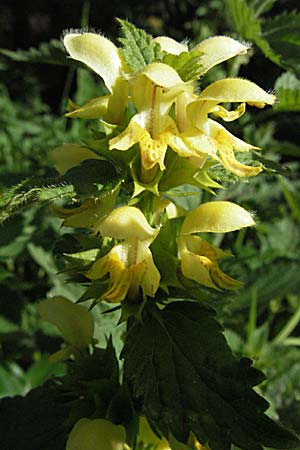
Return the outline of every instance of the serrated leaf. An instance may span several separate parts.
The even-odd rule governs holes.
[[[201,57],[202,53],[196,50],[195,51],[185,52],[180,53],[182,54],[176,55],[168,54],[164,56],[163,61],[164,63],[169,65],[175,69],[178,73],[182,80],[186,82],[192,80],[197,80],[201,73]]]
[[[278,63],[277,59],[279,56],[279,65],[293,71],[297,74],[300,74],[300,29],[299,25],[300,21],[300,12],[285,12],[265,21],[263,24],[263,29],[262,36],[264,40],[268,42],[271,52],[263,50],[266,56],[270,58],[273,62]],[[276,55],[274,60],[274,54]]]
[[[300,111],[300,81],[294,74],[290,72],[283,73],[276,81],[275,88],[277,102],[275,105],[275,109],[279,111]]]
[[[21,397],[5,398],[0,401],[0,416],[1,428],[0,445],[3,450],[64,450],[67,436],[67,432],[65,428],[65,423],[68,413],[68,409],[61,403],[56,390],[53,384],[49,383],[32,391],[25,397]]]
[[[123,353],[125,375],[131,386],[133,398],[142,405],[142,412],[167,438],[170,432],[181,442],[186,442],[191,431],[202,444],[208,443],[211,450],[229,450],[232,443],[245,450],[262,450],[262,445],[281,449],[295,447],[299,441],[294,436],[280,427],[263,413],[268,407],[268,403],[251,388],[264,380],[262,373],[251,367],[251,361],[245,358],[240,360],[234,358],[223,336],[221,327],[214,318],[212,311],[194,302],[171,302],[164,310],[160,310],[154,305],[148,304],[144,309],[143,322],[130,319],[128,333]]]
[[[63,44],[60,40],[52,39],[48,42],[44,42],[40,44],[36,49],[32,47],[27,50],[20,50],[12,51],[4,49],[0,49],[0,54],[6,56],[14,61],[21,62],[39,63],[54,64],[68,66],[78,66],[78,63],[68,58]]]
[[[300,34],[299,27],[300,13],[292,12],[285,12],[270,19],[261,22],[254,10],[247,4],[246,0],[226,0],[226,4],[228,9],[228,19],[236,30],[242,37],[255,43],[272,62],[284,68],[292,70],[296,73],[300,73],[300,66],[299,62],[300,50]]]
[[[230,21],[233,25],[237,32],[244,38],[252,41],[256,40],[260,33],[260,25],[259,21],[256,17],[254,12],[247,4],[245,0],[226,0],[226,4],[228,13],[228,17]]]
[[[158,43],[153,41],[152,36],[147,33],[142,29],[139,29],[129,22],[125,20],[117,19],[121,26],[121,30],[124,37],[119,38],[120,43],[124,46],[121,49],[122,54],[127,64],[132,71],[137,71],[141,69],[146,65],[154,62],[160,61],[162,57],[161,47]]]

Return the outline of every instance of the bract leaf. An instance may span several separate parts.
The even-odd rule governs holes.
[[[121,19],[117,19],[121,26],[121,30],[124,37],[119,38],[120,43],[123,45],[121,52],[127,64],[132,71],[136,71],[153,62],[160,61],[162,56],[161,49],[159,43],[152,39],[152,36],[147,33],[142,29],[139,29],[129,22]]]
[[[264,377],[261,372],[251,367],[251,360],[244,358],[240,360],[235,359],[222,334],[222,329],[213,316],[212,311],[195,302],[181,301],[171,303],[161,311],[154,305],[147,304],[144,308],[144,316],[142,322],[131,317],[129,324],[129,328],[123,352],[125,377],[129,380],[132,391],[133,399],[143,406],[142,412],[167,438],[171,432],[178,441],[186,443],[191,431],[203,446],[208,443],[210,450],[229,450],[232,443],[244,450],[262,450],[263,445],[279,449],[290,448],[297,445],[298,439],[271,420],[264,412],[268,406],[267,402],[251,388],[261,382]]]

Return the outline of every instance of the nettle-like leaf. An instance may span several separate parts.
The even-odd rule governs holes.
[[[294,74],[290,72],[286,72],[279,77],[276,81],[275,86],[275,90],[278,103],[275,104],[275,108],[279,111],[300,111],[300,81]]]
[[[153,41],[152,36],[147,33],[142,29],[139,29],[129,22],[121,19],[117,19],[121,26],[121,30],[124,37],[119,38],[120,43],[124,46],[121,49],[122,54],[127,64],[132,71],[136,71],[142,69],[146,65],[156,61],[160,61],[162,57],[162,53],[160,45],[156,42]]]
[[[202,52],[196,50],[189,52],[183,52],[178,55],[174,55],[170,54],[164,55],[163,62],[171,66],[176,70],[183,81],[197,80],[201,74],[201,58]]]
[[[77,62],[67,57],[67,54],[63,44],[60,40],[52,39],[48,42],[44,42],[40,44],[36,49],[32,47],[27,50],[20,50],[12,51],[4,49],[0,49],[0,55],[5,56],[14,61],[20,62],[41,63],[54,64],[68,66],[78,66]]]
[[[259,19],[258,15],[245,0],[226,0],[229,21],[240,35],[245,39],[252,41],[259,47],[266,57],[276,64],[287,69],[294,71],[297,75],[300,71],[299,57],[300,53],[300,32],[299,27],[300,13],[294,12],[285,12],[263,22]]]
[[[300,29],[299,25],[300,21],[300,12],[285,12],[265,21],[263,24],[263,31],[262,36],[268,43],[273,53],[280,56],[280,65],[291,69],[296,73],[300,74],[300,65],[299,61],[300,53]],[[272,60],[272,55],[264,54]]]
[[[70,169],[62,176],[49,178],[50,179],[33,178],[24,181],[13,187],[0,198],[0,223],[3,222],[26,207],[36,203],[44,204],[62,198],[76,198],[84,199],[91,196],[99,196],[114,189],[121,182],[121,176],[116,170],[112,164],[104,160],[91,159],[83,161],[81,164]]]
[[[162,310],[151,304],[146,305],[142,322],[132,318],[129,322],[128,333],[122,355],[125,360],[124,367],[125,376],[129,382],[134,400],[142,407],[142,412],[167,438],[170,432],[179,441],[186,442],[191,431],[202,444],[208,443],[211,450],[229,450],[232,443],[244,450],[262,450],[263,445],[280,449],[291,448],[297,445],[298,439],[275,423],[264,413],[268,406],[267,402],[251,388],[260,383],[264,378],[263,374],[251,366],[251,360],[244,358],[239,360],[234,357],[222,333],[222,328],[215,319],[212,311],[195,302],[180,301],[171,303]]]
[[[254,11],[248,6],[245,0],[226,0],[226,4],[227,8],[228,18],[238,33],[245,39],[253,41],[260,35],[261,30],[259,21],[255,15]]]

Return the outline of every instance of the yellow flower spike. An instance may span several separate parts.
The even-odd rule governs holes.
[[[66,450],[124,450],[129,449],[125,442],[126,442],[126,432],[124,427],[120,425],[116,425],[105,419],[91,419],[83,418],[77,421],[70,434],[67,441]]]
[[[113,210],[98,226],[97,231],[103,236],[108,236],[117,239],[126,239],[135,238],[141,241],[156,237],[157,231],[149,225],[143,213],[138,208],[130,206],[123,206]]]
[[[105,98],[101,106],[100,111],[103,115],[104,119],[112,123],[119,123],[123,115],[126,106],[128,102],[128,93],[127,82],[122,78],[124,69],[123,62],[118,49],[110,40],[98,34],[92,33],[67,33],[64,38],[64,44],[68,52],[72,58],[85,64],[100,76],[103,80],[111,95]],[[89,107],[84,104],[85,111],[88,115]],[[107,100],[107,108],[104,107]]]
[[[200,75],[204,75],[207,71],[216,65],[220,63],[238,55],[244,55],[250,47],[238,41],[226,36],[215,36],[204,40],[197,45],[191,50],[195,51],[196,50],[202,53],[201,58],[201,71]]]
[[[81,106],[76,105],[72,103],[72,110],[65,114],[66,117],[73,118],[92,119],[96,119],[100,117],[105,115],[109,103],[110,95],[94,98],[90,100]]]
[[[60,174],[61,175],[65,174],[69,169],[80,164],[83,161],[89,159],[100,159],[94,152],[78,144],[64,144],[59,147],[55,148],[51,153],[51,158],[55,167]]]
[[[221,233],[234,231],[243,228],[255,225],[252,215],[243,208],[236,204],[226,201],[215,201],[205,203],[196,208],[189,213],[183,223],[181,231],[181,234],[190,234],[200,232],[210,232]]]
[[[173,39],[169,37],[163,36],[159,36],[155,38],[154,37],[153,42],[159,43],[162,50],[174,55],[179,55],[180,53],[187,52],[189,51],[188,46],[188,45],[184,43],[180,43]]]
[[[42,318],[50,322],[58,328],[66,341],[77,349],[83,349],[92,343],[94,328],[94,320],[92,314],[84,307],[82,305],[76,304],[69,300],[61,296],[57,296],[46,300],[42,302],[38,305],[38,311]]]

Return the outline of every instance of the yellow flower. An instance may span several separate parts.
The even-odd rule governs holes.
[[[164,170],[164,160],[168,145],[168,139],[169,133],[177,130],[175,123],[169,114],[172,105],[179,94],[185,91],[192,91],[192,85],[189,83],[184,83],[175,70],[171,67],[162,63],[154,63],[148,65],[141,71],[133,75],[129,81],[131,99],[138,112],[134,115],[126,129],[116,137],[110,140],[109,145],[109,149],[126,150],[138,143],[140,148],[142,173],[141,178],[143,182],[149,182],[153,176],[153,170],[159,165],[160,169]]]
[[[64,44],[68,52],[72,58],[85,64],[89,67],[102,78],[110,94],[100,97],[91,100],[81,107],[75,107],[71,112],[67,114],[68,117],[95,118],[102,116],[106,121],[116,124],[120,122],[128,102],[128,95],[127,84],[123,77],[125,70],[121,55],[117,47],[109,40],[103,36],[93,33],[66,33],[64,37]]]
[[[50,298],[42,302],[38,306],[39,313],[43,319],[48,321],[57,327],[68,344],[68,346],[52,355],[50,358],[52,361],[56,361],[68,358],[71,354],[76,354],[80,351],[85,349],[93,342],[94,324],[94,320],[92,314],[83,306],[75,303],[61,296]]]
[[[114,424],[106,419],[95,419],[91,420],[86,418],[81,418],[75,425],[71,431],[67,441],[66,450],[129,450],[129,447],[125,444],[126,436],[126,432],[123,426]]]
[[[157,235],[157,230],[151,228],[142,212],[138,208],[127,206],[123,206],[112,211],[98,226],[97,231],[104,237],[111,237],[122,241],[113,247],[108,254],[96,261],[86,275],[90,279],[102,279],[106,274],[110,273],[110,283],[108,289],[100,298],[113,303],[123,301],[127,295],[128,298],[134,299],[138,294],[140,286],[144,295],[154,296],[158,288],[160,279],[160,275],[153,261],[152,255],[149,247]]]
[[[230,202],[222,201],[216,201],[203,204],[189,213],[183,223],[181,231],[178,240],[178,256],[181,261],[181,269],[183,274],[186,278],[191,279],[207,287],[213,288],[218,290],[223,289],[237,289],[243,284],[227,275],[219,268],[218,261],[221,258],[231,256],[231,254],[227,253],[207,242],[198,236],[194,236],[193,233],[206,232],[224,233],[255,225],[251,215],[241,207]]]

